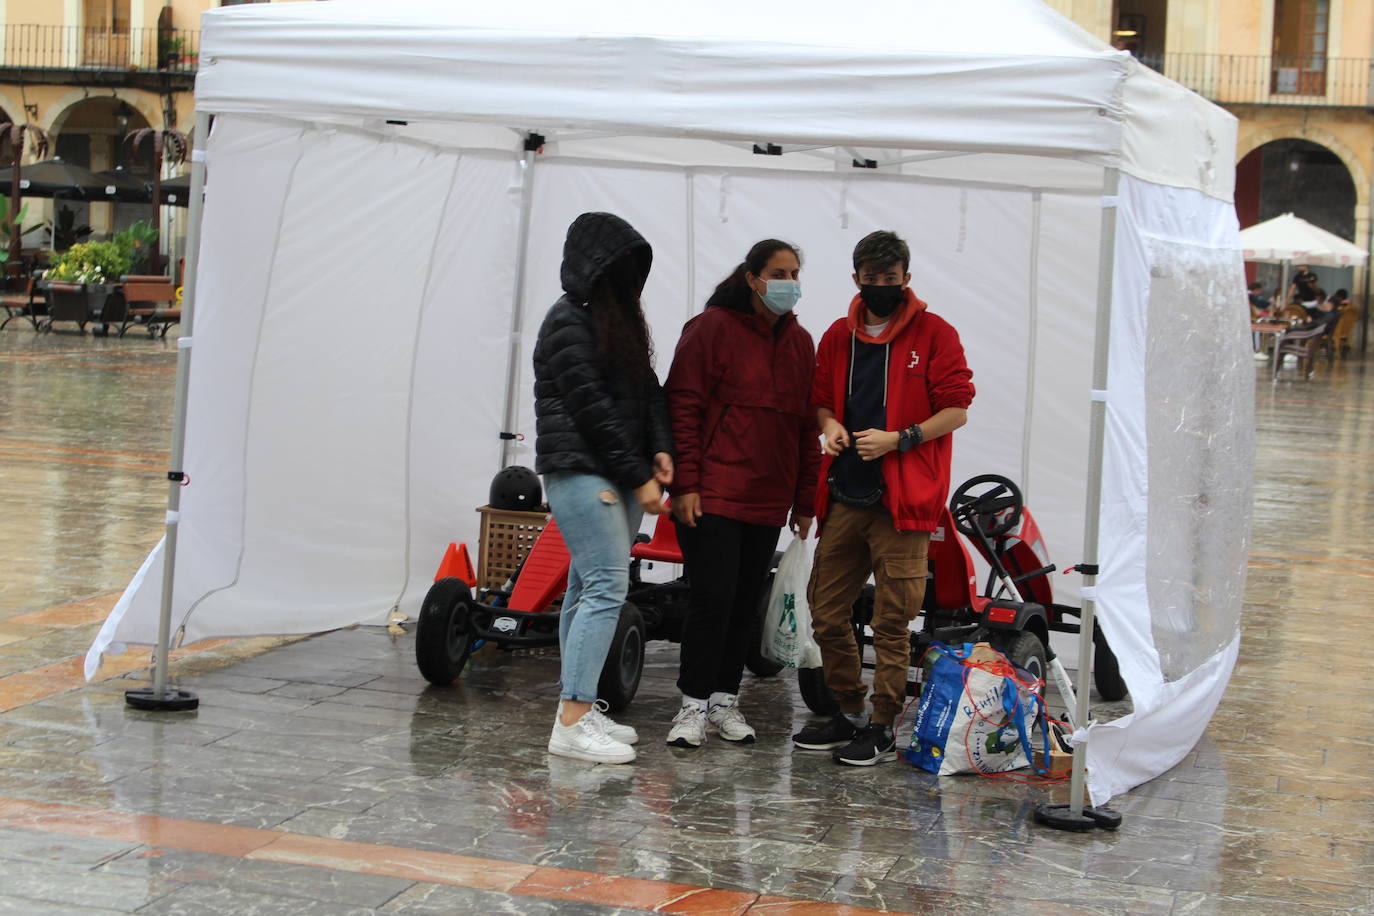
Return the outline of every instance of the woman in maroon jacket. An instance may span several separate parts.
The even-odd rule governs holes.
[[[713,292],[703,313],[685,324],[665,387],[678,459],[672,505],[691,589],[690,609],[684,625],[678,686],[684,697],[668,736],[668,745],[697,748],[704,742],[708,723],[726,740],[747,743],[756,737],[736,705],[753,620],[783,524],[804,539],[811,528],[820,456],[815,415],[809,401],[815,363],[814,343],[791,312],[799,294],[799,252],[787,243],[773,239],[756,243],[743,261]]]

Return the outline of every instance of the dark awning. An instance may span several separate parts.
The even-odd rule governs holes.
[[[151,192],[149,184],[142,178],[134,175],[120,168],[93,173],[106,184],[101,198],[121,202],[136,202],[147,203],[151,201]]]
[[[108,199],[105,192],[106,182],[90,170],[57,158],[20,166],[20,197],[48,197],[96,200]],[[13,177],[12,168],[0,169],[0,194],[8,195]]]

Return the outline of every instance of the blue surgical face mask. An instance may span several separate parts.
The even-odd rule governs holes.
[[[764,281],[766,285],[765,291],[760,297],[767,308],[774,313],[780,316],[792,311],[801,294],[799,280],[768,279]]]

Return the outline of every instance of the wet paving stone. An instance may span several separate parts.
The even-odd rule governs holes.
[[[789,674],[747,679],[741,704],[760,737],[748,748],[713,740],[694,752],[662,743],[676,706],[676,647],[652,643],[640,693],[623,718],[641,732],[640,759],[630,766],[589,766],[545,753],[558,669],[556,652],[478,652],[457,686],[427,686],[414,668],[412,635],[356,627],[302,639],[239,641],[175,663],[178,680],[202,696],[198,712],[166,715],[128,710],[121,692],[142,674],[84,687],[74,684],[0,714],[0,819],[7,799],[251,828],[264,844],[279,837],[453,856],[902,912],[1046,914],[1374,913],[1374,793],[1369,786],[1368,710],[1374,707],[1374,657],[1362,647],[1374,564],[1374,401],[1364,363],[1349,360],[1304,381],[1257,379],[1256,505],[1241,654],[1230,688],[1203,740],[1172,771],[1114,801],[1127,819],[1118,833],[1059,834],[1031,823],[1034,802],[1064,799],[1065,790],[962,777],[939,779],[898,762],[869,770],[838,770],[825,755],[793,752],[788,736],[811,719]],[[110,601],[161,534],[173,347],[158,341],[51,337],[7,331],[0,335],[0,383],[19,396],[0,400],[0,556],[10,557],[0,580],[0,678],[80,657],[99,623],[84,599]],[[96,834],[0,824],[0,913],[550,913],[594,916],[641,911],[623,900],[584,902],[368,871],[364,859],[303,865]],[[1130,707],[1100,704],[1095,713],[1107,719]]]

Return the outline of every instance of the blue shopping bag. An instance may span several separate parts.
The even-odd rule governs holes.
[[[928,650],[936,656],[923,686],[911,743],[904,756],[910,763],[937,775],[973,772],[988,774],[1028,767],[1032,758],[1029,734],[1043,713],[1037,693],[1024,691],[1017,678],[997,673],[998,666],[1009,673],[1012,667],[1000,653],[988,649],[1000,662],[991,672],[979,663],[969,664],[976,645],[969,643],[957,648],[935,643]]]

